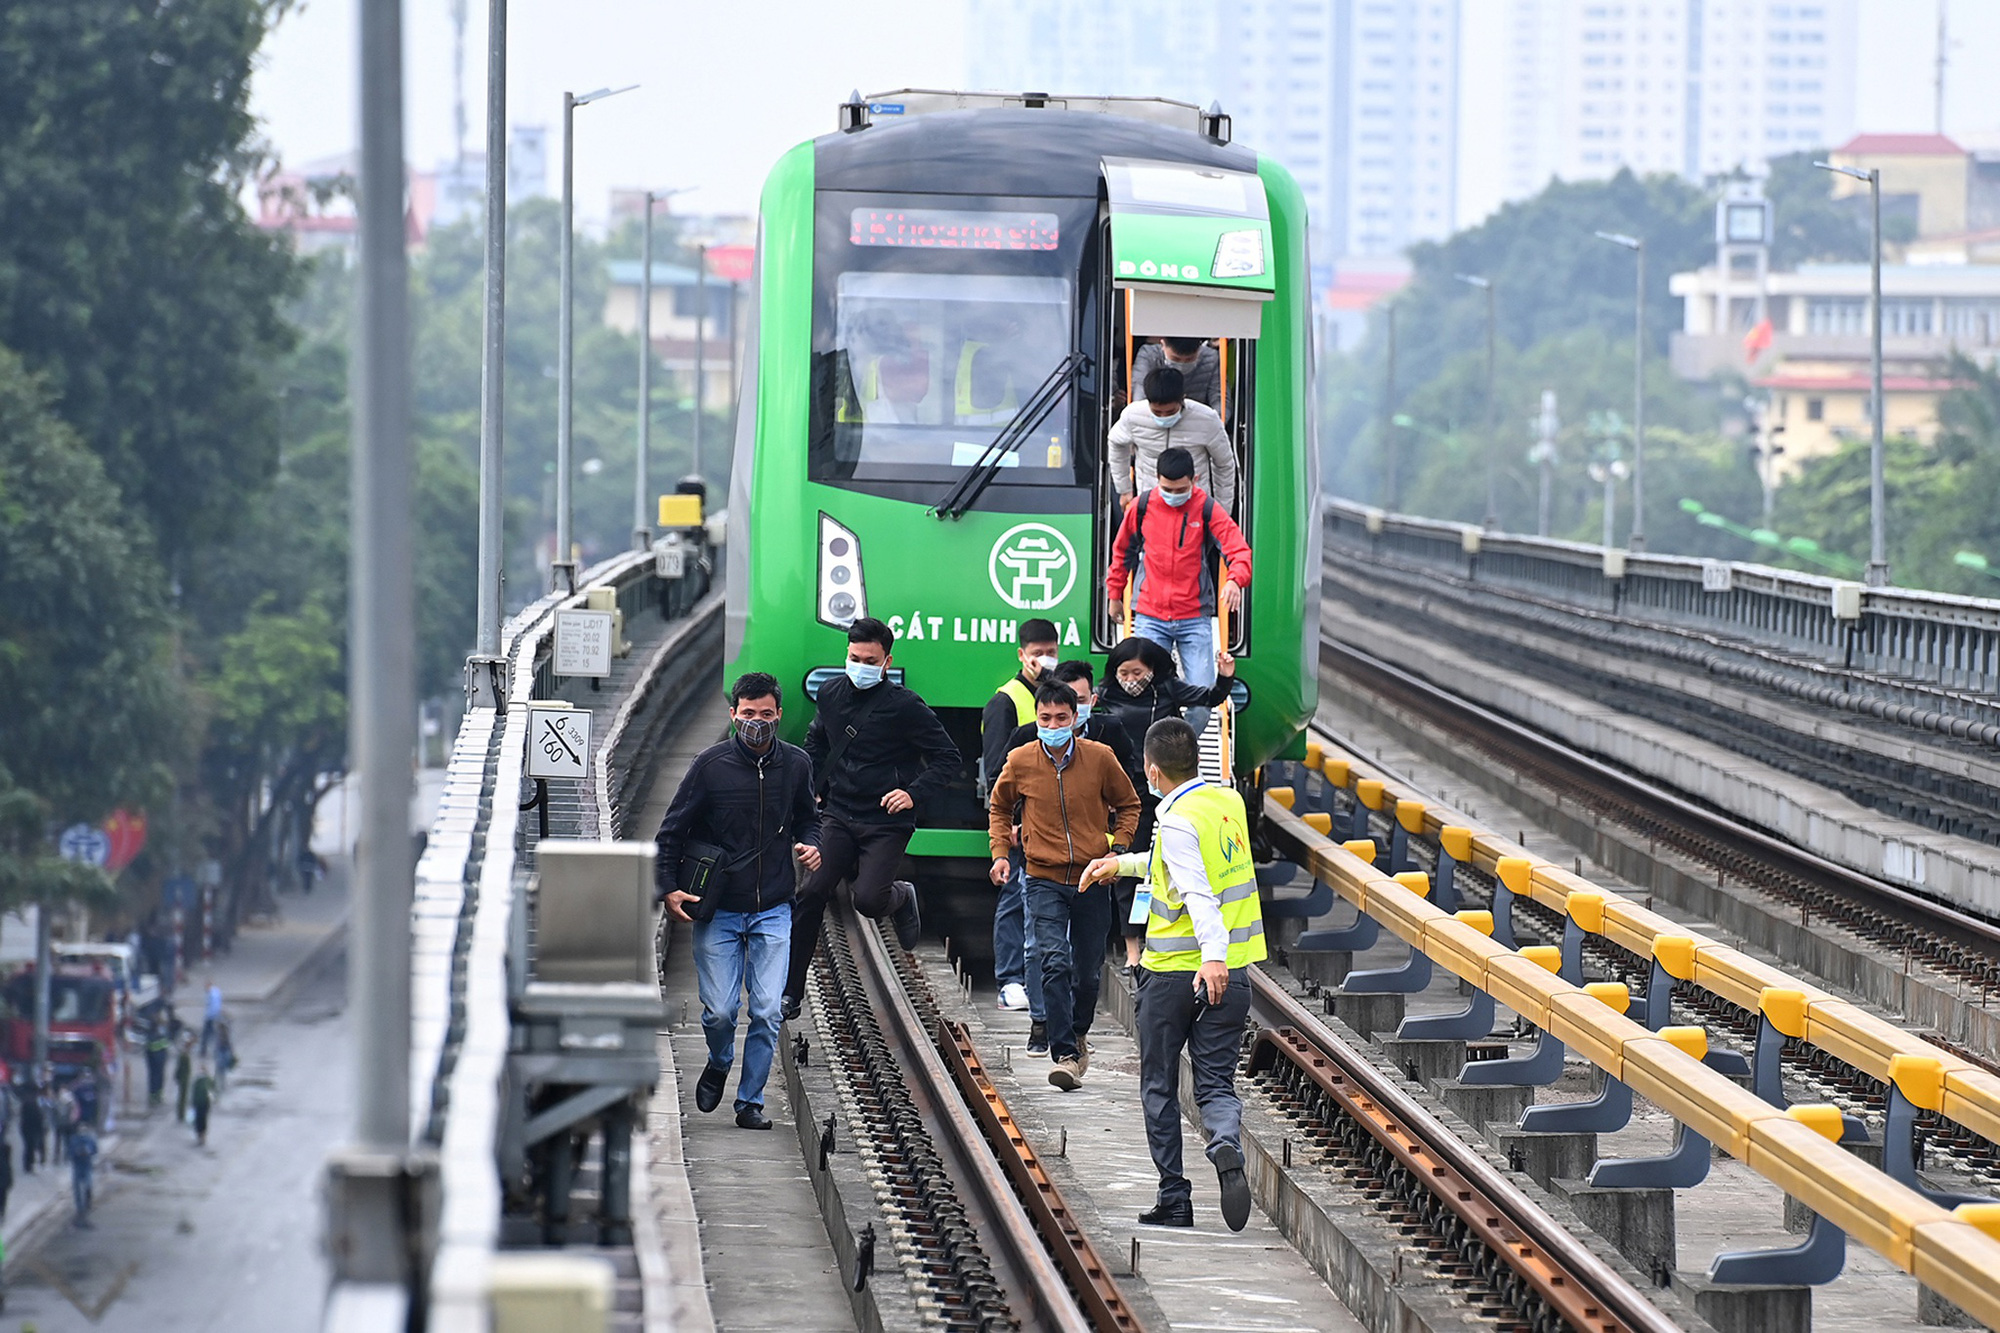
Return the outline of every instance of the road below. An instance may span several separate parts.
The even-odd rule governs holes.
[[[125,1118],[116,1160],[100,1172],[92,1230],[64,1226],[36,1250],[9,1257],[9,1284],[0,1329],[8,1333],[31,1323],[37,1333],[130,1330],[134,1333],[302,1333],[317,1328],[327,1278],[320,1252],[320,1180],[327,1154],[348,1130],[352,1048],[345,1014],[345,957],[335,957],[281,1012],[261,1019],[246,1013],[237,1019],[239,1063],[212,1119],[206,1148],[196,1146],[191,1128],[173,1123],[172,1109]]]

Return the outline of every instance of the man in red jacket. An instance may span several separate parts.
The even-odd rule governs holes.
[[[1164,450],[1157,461],[1157,484],[1126,512],[1115,540],[1112,564],[1107,575],[1107,602],[1117,619],[1122,620],[1128,575],[1133,583],[1135,634],[1178,651],[1184,679],[1205,687],[1215,682],[1216,658],[1214,623],[1218,600],[1235,615],[1251,576],[1251,552],[1237,523],[1193,481],[1194,461],[1187,451],[1177,447]],[[1205,730],[1209,709],[1191,706],[1185,718],[1199,736]],[[1218,559],[1227,561],[1227,576],[1217,594]]]

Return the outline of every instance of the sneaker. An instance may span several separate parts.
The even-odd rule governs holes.
[[[1038,1056],[1047,1056],[1050,1052],[1045,1022],[1037,1020],[1031,1022],[1026,1048],[1028,1054]]]
[[[1077,1038],[1078,1052],[1076,1058],[1079,1075],[1087,1073],[1089,1068],[1092,1049],[1086,1037],[1080,1034]]]
[[[1071,1091],[1080,1087],[1084,1073],[1084,1069],[1076,1055],[1056,1060],[1048,1078],[1051,1084],[1064,1091]]]
[[[913,950],[920,941],[921,919],[915,886],[908,881],[896,881],[894,885],[903,891],[901,902],[891,915],[899,943],[905,951]]]
[[[1246,1225],[1251,1211],[1251,1194],[1244,1168],[1244,1159],[1239,1148],[1225,1143],[1213,1152],[1211,1159],[1217,1171],[1221,1192],[1221,1206],[1223,1217],[1230,1230],[1240,1233]]]
[[[1004,984],[999,991],[998,1009],[1018,1011],[1030,1009],[1030,1001],[1025,987],[1021,982]]]

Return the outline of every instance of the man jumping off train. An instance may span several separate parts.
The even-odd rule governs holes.
[[[804,746],[813,763],[821,803],[820,864],[799,894],[795,910],[783,1014],[788,1020],[799,1015],[806,979],[827,906],[838,883],[849,880],[855,910],[870,918],[892,916],[900,945],[914,949],[920,935],[920,917],[915,884],[894,878],[916,826],[916,806],[928,795],[941,789],[957,774],[962,757],[938,718],[916,693],[888,679],[895,633],[881,620],[863,616],[849,626],[845,673],[822,684]]]

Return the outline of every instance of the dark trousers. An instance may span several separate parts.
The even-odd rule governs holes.
[[[1194,1093],[1211,1154],[1222,1144],[1241,1148],[1241,1102],[1234,1088],[1234,1078],[1252,993],[1246,969],[1233,969],[1221,1003],[1196,1009],[1192,972],[1153,972],[1142,967],[1136,1001],[1136,1026],[1141,1058],[1141,1091],[1149,1149],[1160,1177],[1159,1200],[1190,1200],[1192,1187],[1183,1174],[1182,1126],[1179,1084],[1181,1052],[1186,1048],[1192,1067]]]
[[[914,830],[907,825],[863,823],[826,813],[822,818],[819,846],[822,859],[820,869],[809,876],[799,893],[793,915],[789,972],[784,995],[798,999],[804,998],[806,979],[827,908],[839,883],[849,880],[855,909],[865,917],[886,917],[899,905],[894,880]]]
[[[1040,960],[1042,993],[1052,1061],[1077,1056],[1079,1039],[1090,1031],[1101,985],[1101,969],[1113,908],[1111,889],[1101,883],[1081,892],[1075,886],[1029,876],[1026,880],[1028,911],[1033,924],[1034,947]]]

